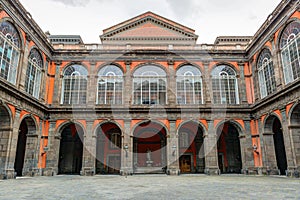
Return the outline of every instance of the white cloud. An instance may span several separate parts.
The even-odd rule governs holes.
[[[53,1],[62,3],[66,5],[75,6],[85,6],[91,1],[89,0],[51,0]]]
[[[41,27],[45,31],[49,30],[51,34],[80,34],[86,43],[99,43],[99,35],[102,34],[102,30],[147,11],[151,11],[166,18],[182,24],[196,30],[199,37],[198,43],[213,43],[216,37],[222,35],[253,35],[267,18],[269,14],[273,11],[281,0],[251,0],[189,0],[41,0],[20,0],[21,2]]]

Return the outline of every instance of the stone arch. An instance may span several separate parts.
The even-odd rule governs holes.
[[[263,132],[266,153],[267,165],[269,166],[270,170],[274,170],[270,173],[274,173],[277,174],[279,171],[281,175],[286,175],[287,165],[287,160],[285,147],[284,140],[284,134],[282,128],[282,123],[279,116],[275,115],[276,114],[272,114],[267,117],[266,118],[264,122],[264,134]],[[278,168],[278,172],[277,171]]]
[[[0,177],[5,174],[6,164],[7,158],[8,160],[7,154],[9,150],[9,141],[11,137],[12,129],[12,122],[13,120],[11,112],[9,108],[4,104],[0,104]]]
[[[83,125],[81,123],[77,122],[72,122],[68,121],[60,125],[57,130],[58,130],[58,136],[56,136],[56,147],[59,147],[59,151],[57,152],[58,164],[58,174],[74,174],[79,175],[82,169],[82,168],[84,141],[85,130]]]
[[[204,140],[204,136],[206,130],[202,123],[194,120],[190,120],[181,123],[177,129],[179,154],[180,155],[179,160],[179,164],[181,173],[204,173],[205,169],[205,163]]]
[[[298,170],[300,170],[299,168],[300,164],[300,104],[297,104],[292,107],[292,108],[289,115],[290,123],[289,129],[290,133],[292,136],[292,148],[294,149],[295,165],[298,166]]]
[[[136,124],[133,128],[133,161],[134,173],[149,173],[153,172],[160,173],[164,173],[163,169],[167,167],[167,146],[168,130],[166,126],[162,123],[158,121],[145,120]]]
[[[38,140],[38,135],[39,137],[38,131],[39,131],[36,119],[32,116],[32,115],[28,114],[22,117],[20,121],[21,122],[19,128],[17,144],[15,160],[14,165],[15,172],[17,173],[17,176],[28,175],[32,176],[36,173],[38,173],[37,170],[37,165],[39,153]]]
[[[223,173],[241,173],[242,169],[242,159],[241,144],[240,137],[242,134],[243,129],[240,125],[240,124],[233,120],[223,120],[225,121],[219,123],[217,126],[216,130],[217,140],[218,160],[219,168],[222,174]]]
[[[103,121],[97,125],[97,128],[95,129],[96,143],[96,173],[99,174],[120,174],[121,162],[122,137],[123,136],[122,131],[122,130],[117,122],[111,121]]]

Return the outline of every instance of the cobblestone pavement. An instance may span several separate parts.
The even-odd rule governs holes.
[[[110,199],[206,199],[285,199],[300,199],[300,179],[294,179],[283,177],[249,176],[239,175],[205,176],[207,175],[185,175],[177,176],[155,175],[137,175],[125,177],[117,176],[96,176],[92,177],[72,176],[38,177],[31,178],[31,177],[18,178],[15,180],[8,180],[0,181],[0,199],[34,199],[38,200],[45,199],[99,199],[103,200]]]

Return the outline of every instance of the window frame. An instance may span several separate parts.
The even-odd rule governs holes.
[[[133,74],[132,89],[133,87],[132,96],[132,100],[133,98],[132,104],[135,105],[167,105],[168,100],[168,96],[167,94],[168,88],[167,75],[165,71],[159,67],[155,65],[144,65],[135,70]]]
[[[217,66],[213,69],[211,73],[211,77],[212,99],[214,104],[218,104],[223,105],[225,104],[230,105],[236,105],[240,104],[238,83],[237,74],[234,68],[230,66],[225,64],[222,64]],[[233,88],[230,84],[230,80],[234,80],[234,88],[233,92],[231,89]],[[214,81],[217,80],[218,84],[218,88],[214,89]],[[219,95],[220,99],[215,99],[215,94],[219,93]],[[232,100],[231,95],[234,93],[235,97],[234,103]],[[223,88],[222,82],[225,82],[226,85]]]
[[[20,60],[21,54],[21,38],[19,33],[17,29],[10,21],[6,20],[5,20],[0,23],[0,73],[0,77],[6,80],[12,84],[16,84],[17,78],[18,68]]]
[[[62,85],[61,104],[64,105],[75,105],[86,104],[87,102],[87,93],[88,75],[88,71],[83,65],[79,64],[75,64],[65,67],[65,68],[63,72]],[[70,80],[69,84],[70,86],[68,92],[69,93],[68,102],[65,102],[66,84],[66,80]],[[81,80],[86,80],[85,89],[81,90]],[[85,97],[84,102],[81,102],[80,95],[81,93],[85,93]],[[80,86],[73,89],[71,87],[74,83],[76,86],[77,82],[75,81],[79,81],[78,85]],[[76,90],[77,92],[77,100],[74,104],[73,99],[73,95],[76,95]],[[73,67],[73,72],[70,74],[66,74],[70,68],[71,71]]]
[[[198,105],[203,104],[204,100],[203,95],[203,85],[202,74],[200,70],[196,67],[192,65],[182,65],[176,72],[176,103],[180,105]],[[196,89],[196,83],[199,82],[200,84],[200,97],[196,98],[197,94],[199,95],[199,91],[197,93]],[[179,91],[184,94],[184,102],[180,103],[179,100]],[[188,93],[192,93],[192,100],[189,104],[187,101],[188,95]],[[189,81],[192,85],[192,90],[187,90],[187,85]],[[183,82],[183,89],[179,90],[179,85],[180,83],[179,81]],[[200,103],[198,99],[198,102],[195,100],[200,98]]]

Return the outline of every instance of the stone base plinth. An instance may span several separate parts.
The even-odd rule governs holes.
[[[82,176],[94,176],[95,174],[95,169],[93,168],[85,167],[84,169],[83,167],[80,173]]]
[[[208,175],[220,175],[221,173],[219,168],[206,168],[205,170],[205,174]]]

